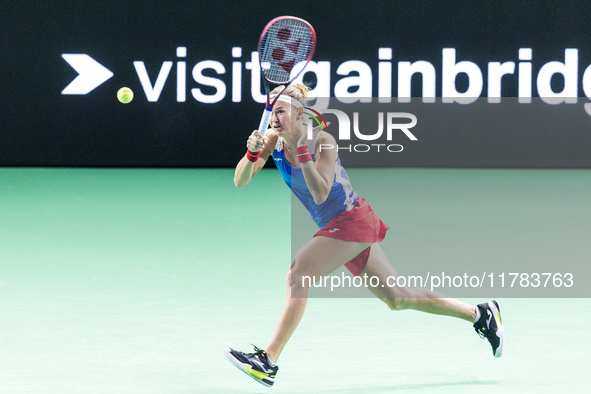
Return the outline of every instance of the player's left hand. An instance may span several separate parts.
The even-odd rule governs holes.
[[[317,125],[312,131],[312,138],[308,138],[308,134],[307,129],[303,131],[297,142],[297,146],[306,146],[310,144],[316,137],[318,133],[320,133],[323,129],[322,125]],[[327,122],[327,125],[330,125],[330,122]]]

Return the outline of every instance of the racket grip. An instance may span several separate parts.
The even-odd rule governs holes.
[[[258,130],[264,136],[270,120],[272,112],[272,108],[266,107],[265,107]]]

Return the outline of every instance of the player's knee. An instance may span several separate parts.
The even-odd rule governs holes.
[[[287,284],[291,289],[291,294],[298,297],[305,296],[307,290],[311,285],[312,278],[308,275],[306,273],[301,264],[298,264],[297,260],[294,260],[291,266],[289,271],[287,280],[288,280]]]
[[[288,278],[287,276],[288,282],[288,286],[292,287],[297,278],[300,274],[300,270],[296,260],[294,259],[291,264],[288,273]]]
[[[403,310],[410,309],[412,301],[410,293],[404,288],[397,288],[397,291],[393,292],[393,294],[389,297],[382,300],[386,303],[390,310]]]
[[[294,259],[286,276],[286,286],[292,289],[292,290],[299,284],[301,284],[301,275],[297,266]]]
[[[310,287],[311,285],[309,282],[311,281],[310,278],[296,271],[292,271],[288,279],[288,286],[290,286],[292,290],[292,291],[297,289],[306,288]]]
[[[400,298],[386,298],[382,300],[386,303],[386,304],[390,310],[400,310],[407,309],[405,306],[404,300]]]
[[[296,278],[295,277],[304,275],[303,265],[297,258],[292,260],[292,262],[290,266],[290,274],[292,278]]]

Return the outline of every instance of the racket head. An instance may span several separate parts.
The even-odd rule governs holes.
[[[270,21],[265,27],[260,37],[258,45],[259,60],[264,77],[268,81],[277,84],[289,84],[303,71],[304,67],[295,75],[291,75],[294,66],[302,62],[308,63],[313,57],[316,45],[316,34],[312,25],[303,19],[291,16],[280,16]],[[267,63],[270,67],[262,67]]]

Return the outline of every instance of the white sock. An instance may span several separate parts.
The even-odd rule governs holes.
[[[275,367],[276,365],[271,359],[269,355],[268,354],[267,352],[266,356],[267,354],[267,359],[269,363],[269,364],[271,367]]]
[[[476,316],[474,322],[475,323],[480,320],[481,315],[480,311],[478,307],[476,307]]]

